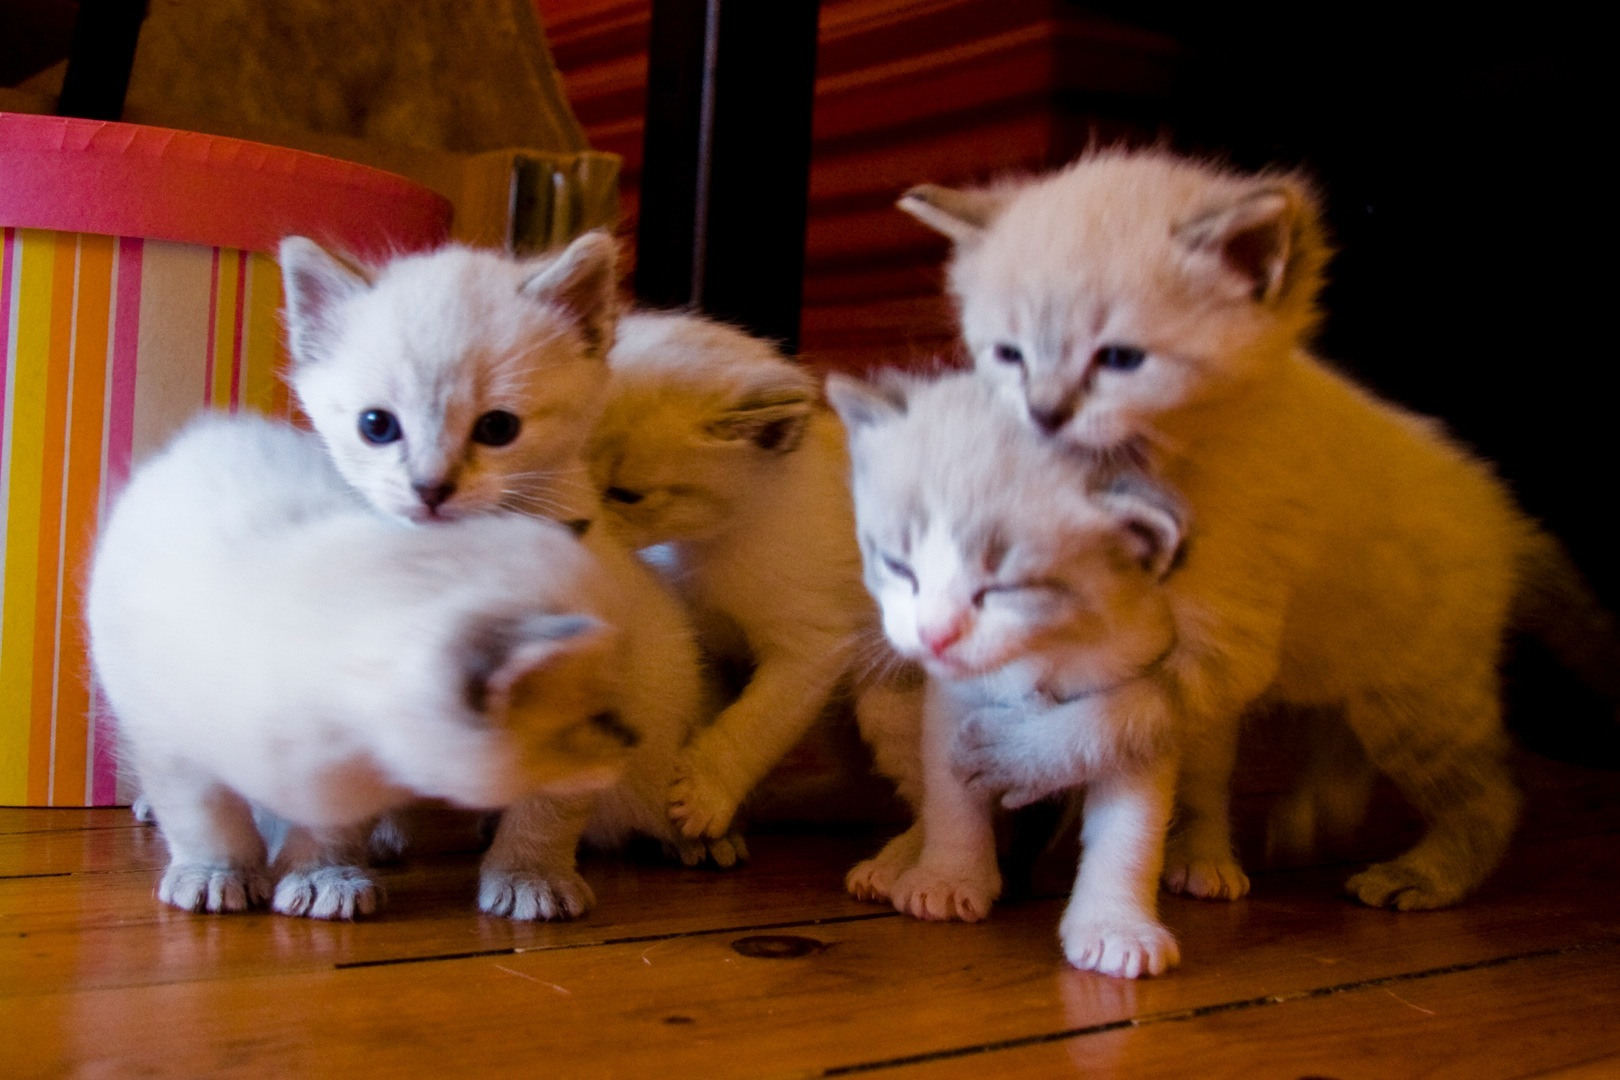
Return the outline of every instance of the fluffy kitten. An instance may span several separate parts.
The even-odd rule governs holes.
[[[1183,531],[1176,510],[1159,493],[1124,478],[1089,494],[1075,480],[1085,469],[993,406],[993,391],[965,373],[926,383],[891,380],[876,388],[834,375],[827,392],[850,432],[856,511],[867,585],[882,607],[885,633],[903,655],[922,664],[932,678],[921,738],[921,796],[916,825],[850,874],[848,885],[857,896],[885,898],[916,917],[979,919],[1001,889],[990,819],[995,797],[1010,807],[1085,786],[1084,856],[1059,932],[1066,957],[1076,966],[1125,977],[1162,973],[1180,958],[1174,938],[1156,919],[1156,896],[1176,772],[1174,717],[1158,684],[1160,664],[1174,646],[1174,630],[1160,583],[1176,564]]]
[[[860,581],[842,429],[833,414],[817,406],[818,382],[811,372],[782,358],[767,344],[732,328],[690,315],[637,313],[622,317],[610,359],[612,376],[607,403],[590,448],[608,529],[636,550],[664,544],[659,556],[699,622],[700,639],[711,653],[755,665],[746,689],[683,753],[669,813],[689,837],[723,837],[745,795],[808,729],[835,690],[848,682],[863,640],[870,646],[876,617]],[[868,662],[858,671],[857,711],[906,709],[907,697],[884,686],[884,665]]]
[[[1241,175],[1158,152],[1102,152],[1052,175],[981,191],[914,188],[900,206],[957,241],[949,277],[976,365],[1011,410],[1055,441],[1091,455],[1137,455],[1186,499],[1200,531],[1186,566],[1167,586],[1180,640],[1166,666],[1187,719],[1180,797],[1183,819],[1166,861],[1165,884],[1195,896],[1235,898],[1249,888],[1229,841],[1228,788],[1239,716],[1263,694],[1290,704],[1341,708],[1359,745],[1426,818],[1429,831],[1412,850],[1351,877],[1347,889],[1365,904],[1405,909],[1442,907],[1466,896],[1500,861],[1516,818],[1519,798],[1505,766],[1496,666],[1514,598],[1572,603],[1563,619],[1612,636],[1602,613],[1542,570],[1566,565],[1556,545],[1526,520],[1496,477],[1429,421],[1380,401],[1306,351],[1326,252],[1313,193],[1289,174]],[[1302,790],[1274,821],[1274,836],[1293,846],[1359,821],[1370,785],[1364,779]]]
[[[171,854],[157,893],[164,902],[189,910],[234,911],[267,900],[284,914],[347,918],[374,910],[379,891],[360,865],[371,820],[413,798],[434,797],[473,807],[501,807],[543,790],[558,799],[579,798],[614,782],[639,734],[626,722],[613,583],[564,528],[518,518],[465,521],[437,530],[414,530],[379,516],[360,503],[332,468],[315,437],[256,418],[207,417],[195,422],[136,472],[101,532],[86,607],[94,666]],[[250,803],[289,825],[271,879]]]
[[[609,235],[592,231],[559,252],[519,261],[491,251],[451,246],[429,253],[398,257],[375,269],[353,266],[302,237],[288,237],[280,247],[294,390],[343,476],[377,508],[410,521],[435,521],[502,507],[563,520],[593,517],[594,501],[583,461],[583,447],[599,408],[616,313],[615,248]]]
[[[479,514],[511,511],[560,519],[583,531],[599,510],[584,458],[586,440],[600,410],[617,313],[613,241],[603,233],[587,233],[559,252],[519,261],[491,252],[459,248],[397,258],[372,271],[357,270],[301,237],[281,245],[294,387],[342,474],[374,507],[412,522],[435,524]],[[636,830],[654,836],[690,865],[708,859],[727,867],[742,857],[741,839],[721,832],[704,842],[683,837],[668,821],[665,805],[678,751],[708,706],[691,631],[679,605],[652,573],[597,528],[583,542],[618,589],[629,679],[625,720],[643,734],[620,783],[601,795],[569,800],[537,799],[506,811],[485,864],[479,904],[487,912],[525,919],[573,917],[594,901],[574,862],[580,839],[612,847]]]

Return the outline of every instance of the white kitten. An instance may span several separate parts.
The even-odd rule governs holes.
[[[755,665],[743,693],[683,753],[669,811],[687,836],[722,837],[747,793],[808,729],[835,691],[856,679],[857,713],[878,716],[921,706],[918,698],[884,685],[889,672],[874,651],[876,614],[861,584],[843,433],[836,417],[817,405],[817,380],[811,372],[784,359],[767,344],[732,328],[690,315],[639,313],[623,316],[610,358],[612,377],[604,414],[591,443],[594,478],[602,492],[606,527],[635,549],[664,544],[659,559],[696,615],[702,642],[711,653]]]
[[[251,803],[291,825],[276,860],[273,906],[283,913],[342,918],[374,910],[379,891],[359,864],[371,820],[412,799],[432,796],[470,807],[501,807],[540,791],[572,799],[614,783],[639,733],[621,718],[626,702],[614,585],[564,528],[519,518],[483,519],[419,531],[381,517],[360,503],[331,466],[315,437],[258,418],[206,416],[135,472],[100,537],[87,602],[93,663],[172,857],[158,889],[162,901],[191,910],[232,911],[271,898],[265,845],[254,825]]]
[[[1156,919],[1156,895],[1175,776],[1175,720],[1157,683],[1160,665],[1174,645],[1174,631],[1160,582],[1177,564],[1182,527],[1173,507],[1159,492],[1121,479],[1090,494],[1074,481],[1085,468],[994,407],[993,390],[965,373],[927,383],[892,378],[877,388],[834,375],[827,390],[850,432],[856,511],[868,586],[881,604],[886,634],[903,655],[922,664],[932,678],[921,738],[921,796],[916,825],[850,874],[848,885],[856,895],[891,899],[897,908],[920,918],[983,918],[1000,889],[990,817],[995,797],[1010,807],[1085,786],[1084,855],[1059,935],[1073,965],[1125,977],[1162,973],[1180,958],[1174,938]]]
[[[458,247],[396,258],[374,269],[352,266],[302,237],[289,237],[281,246],[293,388],[344,477],[379,509],[414,522],[450,519],[499,507],[565,520],[591,518],[595,508],[581,455],[607,378],[604,356],[611,344],[616,307],[614,246],[610,236],[593,231],[559,252],[518,261],[495,252]]]
[[[1526,520],[1490,469],[1448,439],[1437,425],[1380,401],[1306,352],[1326,251],[1312,192],[1291,174],[1240,175],[1157,152],[1104,152],[1050,176],[979,192],[918,187],[901,200],[902,207],[957,240],[949,277],[976,365],[1017,415],[1058,442],[1093,455],[1138,455],[1186,499],[1200,531],[1186,567],[1167,586],[1181,641],[1167,667],[1187,718],[1181,828],[1170,849],[1165,880],[1170,888],[1202,897],[1238,897],[1249,887],[1230,845],[1227,790],[1240,715],[1264,693],[1297,705],[1340,707],[1362,748],[1426,818],[1430,828],[1416,848],[1351,878],[1348,889],[1364,903],[1408,909],[1453,904],[1480,883],[1501,858],[1516,817],[1519,798],[1504,766],[1496,660],[1514,600],[1566,607],[1562,619],[1526,612],[1526,624],[1575,623],[1589,640],[1614,640],[1610,623],[1575,586],[1558,546]],[[1336,782],[1305,789],[1281,811],[1273,835],[1286,845],[1308,844],[1318,828],[1341,829],[1359,820],[1371,784],[1364,767],[1339,757]],[[1587,664],[1595,682],[1613,687],[1613,651],[1587,649],[1608,661]]]

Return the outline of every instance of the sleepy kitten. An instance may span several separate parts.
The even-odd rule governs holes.
[[[1429,831],[1413,850],[1351,877],[1348,890],[1365,904],[1410,909],[1454,904],[1478,885],[1502,858],[1520,802],[1504,764],[1497,667],[1503,632],[1515,602],[1565,610],[1562,617],[1525,611],[1527,624],[1573,623],[1569,638],[1613,642],[1613,626],[1581,591],[1556,544],[1527,520],[1489,468],[1451,441],[1435,423],[1380,401],[1306,351],[1326,252],[1313,193],[1293,174],[1242,175],[1152,151],[1095,153],[1054,174],[977,192],[918,187],[901,199],[902,208],[957,241],[949,278],[979,373],[999,389],[1002,406],[1061,445],[1090,456],[1135,455],[1186,498],[1200,530],[1186,567],[1166,585],[1180,639],[1166,666],[1186,717],[1179,834],[1172,840],[1164,877],[1169,888],[1201,897],[1236,898],[1249,888],[1231,846],[1227,792],[1240,714],[1264,694],[1288,704],[1340,708],[1361,747],[1425,817]],[[1272,833],[1290,847],[1309,843],[1318,827],[1341,829],[1359,820],[1370,783],[1304,789],[1282,809]],[[1588,649],[1587,673],[1598,686],[1614,686],[1613,651]]]
[[[374,911],[380,891],[360,864],[371,821],[416,797],[440,798],[468,807],[497,808],[545,791],[554,799],[576,799],[614,783],[640,734],[623,720],[622,638],[609,617],[613,585],[564,528],[518,518],[469,520],[433,530],[412,529],[378,516],[360,502],[333,470],[315,437],[256,418],[206,416],[135,472],[100,535],[87,607],[93,663],[171,855],[157,892],[164,902],[187,910],[236,911],[267,900],[283,914],[346,918]],[[287,828],[271,875],[254,808],[274,814]]]
[[[1174,938],[1156,919],[1156,898],[1176,766],[1174,716],[1158,683],[1160,666],[1175,642],[1161,583],[1178,563],[1182,527],[1175,509],[1159,492],[1123,476],[1091,493],[1075,481],[1087,471],[994,407],[992,391],[971,375],[950,375],[929,383],[894,379],[874,387],[833,375],[827,392],[850,432],[856,511],[867,585],[882,607],[885,632],[902,655],[920,663],[931,677],[920,745],[921,787],[917,824],[849,875],[850,890],[921,918],[982,919],[1000,890],[991,818],[995,799],[1010,807],[1085,787],[1084,856],[1059,932],[1065,955],[1077,967],[1125,977],[1162,973],[1180,959]]]
[[[490,251],[451,246],[429,253],[401,256],[373,269],[354,266],[301,237],[285,238],[280,249],[294,390],[341,473],[373,506],[409,521],[436,521],[502,508],[563,520],[590,519],[595,508],[583,461],[583,446],[599,409],[616,311],[614,244],[607,234],[592,231],[557,253],[518,260]]]
[[[748,792],[809,728],[835,691],[845,686],[873,646],[875,611],[860,583],[842,429],[832,413],[816,405],[818,382],[811,372],[786,360],[766,343],[726,326],[687,314],[634,313],[623,316],[609,361],[612,375],[606,406],[590,446],[594,477],[602,493],[605,527],[635,550],[662,544],[658,560],[695,614],[703,644],[712,655],[753,664],[753,674],[740,696],[684,750],[669,798],[671,815],[688,837],[722,837]],[[857,712],[885,712],[907,708],[907,695],[884,688],[885,667],[867,663],[856,673]]]

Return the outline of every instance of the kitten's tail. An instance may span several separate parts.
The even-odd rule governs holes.
[[[1620,622],[1601,604],[1561,543],[1547,532],[1535,530],[1521,555],[1519,587],[1510,620],[1515,629],[1534,636],[1550,651],[1554,659],[1596,694],[1600,694],[1612,707],[1620,708]],[[1611,713],[1611,722],[1620,731],[1620,711]]]

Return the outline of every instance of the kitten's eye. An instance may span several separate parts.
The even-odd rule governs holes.
[[[642,501],[645,497],[643,493],[615,486],[607,488],[603,494],[608,500],[629,505],[633,505]]]
[[[1024,353],[1018,346],[1005,342],[994,345],[994,356],[998,361],[1009,364],[1020,365],[1024,363]]]
[[[481,415],[475,423],[472,434],[473,441],[491,447],[505,446],[515,440],[521,428],[521,421],[518,416],[503,410],[494,410]]]
[[[1145,360],[1147,355],[1144,350],[1132,346],[1110,345],[1098,349],[1094,355],[1093,362],[1099,368],[1125,372],[1132,371],[1140,367]]]
[[[383,445],[398,441],[402,436],[402,429],[395,415],[388,411],[379,409],[371,409],[360,414],[358,426],[359,432],[365,441],[374,445]]]
[[[918,581],[911,567],[899,560],[884,554],[882,558],[883,565],[890,573],[908,583],[915,594],[918,590]]]

